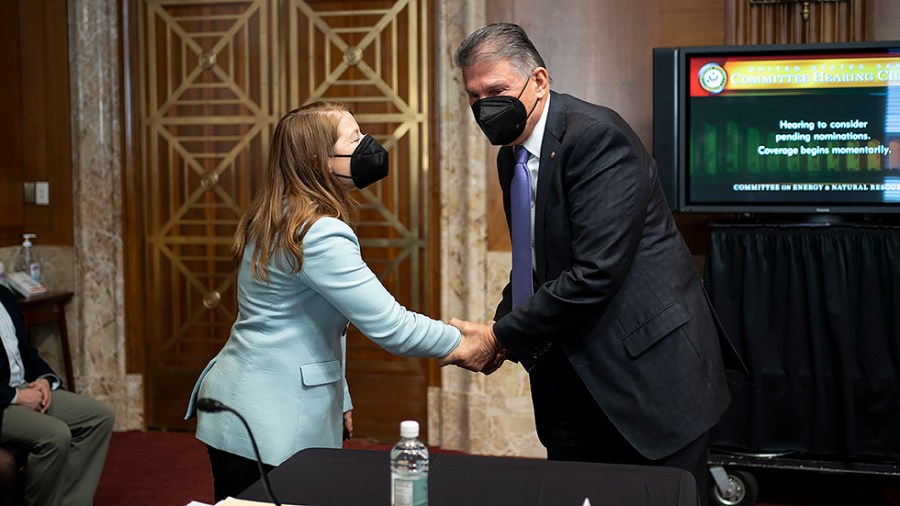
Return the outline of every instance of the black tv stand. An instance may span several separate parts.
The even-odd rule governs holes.
[[[779,214],[746,213],[737,215],[732,219],[716,220],[716,224],[767,226],[818,226],[841,225],[876,226],[890,225],[895,226],[900,225],[900,214],[849,214],[827,213],[799,213]]]

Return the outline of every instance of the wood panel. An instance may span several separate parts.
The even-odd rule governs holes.
[[[871,27],[866,31],[872,41],[895,40],[900,40],[900,25],[897,21],[900,17],[900,3],[896,0],[871,0],[867,9],[867,26]]]
[[[10,112],[5,121],[12,132],[4,137],[3,190],[8,199],[2,206],[5,215],[0,228],[0,245],[21,244],[23,231],[37,234],[36,245],[73,245],[72,180],[72,165],[68,67],[67,10],[65,3],[51,0],[3,2],[4,64],[12,79],[4,79],[3,110]],[[22,181],[47,181],[50,189],[50,205],[40,206],[23,203]]]
[[[3,155],[0,159],[0,195],[4,195],[0,202],[0,246],[20,244],[24,226],[24,211],[22,193],[23,172],[22,167],[22,137],[21,133],[22,121],[21,80],[14,78],[0,79],[0,114],[4,119],[0,124],[0,151]],[[0,2],[0,75],[14,77],[20,75],[19,18],[18,2],[12,1]]]
[[[138,53],[137,38],[137,20],[134,8],[136,3],[128,0],[119,0],[120,14],[122,22],[122,101],[123,137],[122,141],[123,169],[122,185],[123,249],[124,290],[126,373],[141,375],[145,373],[146,318],[144,317],[147,291],[144,281],[145,249],[143,239],[143,225],[144,187],[142,181],[140,166],[143,154],[142,144],[136,140],[135,119],[136,98],[139,94],[137,66],[133,64]]]

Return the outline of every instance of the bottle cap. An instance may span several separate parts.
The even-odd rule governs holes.
[[[400,430],[401,437],[406,438],[413,438],[418,437],[419,433],[419,423],[416,421],[407,420],[402,422],[401,421]]]

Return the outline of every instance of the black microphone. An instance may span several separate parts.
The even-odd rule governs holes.
[[[216,400],[209,398],[198,398],[196,402],[196,407],[201,411],[211,413],[215,413],[223,411],[229,411],[239,418],[248,432],[255,454],[262,482],[266,492],[269,498],[275,506],[281,506],[281,503],[277,500],[272,491],[266,472],[264,471],[263,464],[255,439],[248,423],[242,415],[234,409]]]

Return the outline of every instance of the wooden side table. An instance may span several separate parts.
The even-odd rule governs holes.
[[[48,292],[48,293],[27,299],[19,298],[18,302],[23,314],[25,325],[29,335],[33,335],[33,327],[43,324],[55,323],[58,328],[65,367],[66,385],[67,389],[72,392],[76,391],[67,327],[65,311],[65,306],[73,296],[73,292]]]

